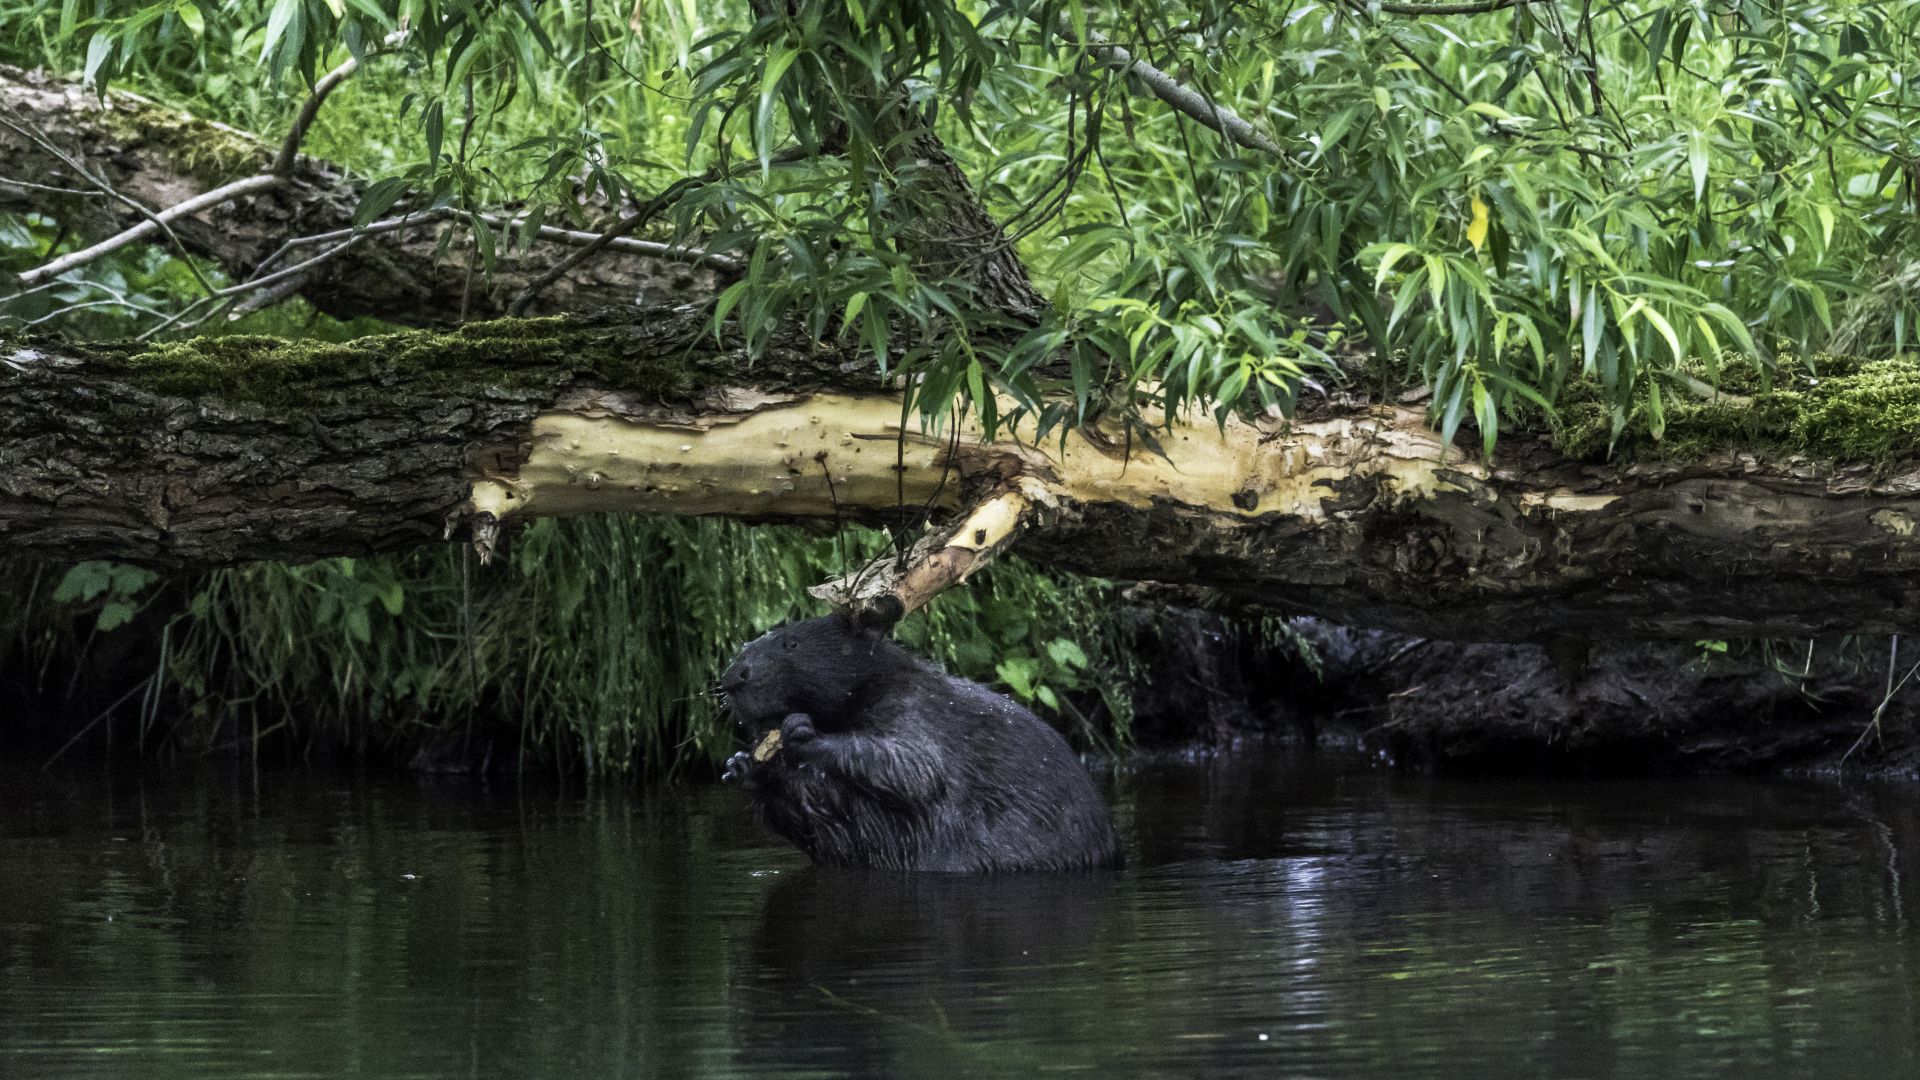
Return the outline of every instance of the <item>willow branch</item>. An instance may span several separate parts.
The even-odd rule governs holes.
[[[1466,2],[1430,3],[1375,2],[1371,5],[1384,13],[1408,16],[1444,16],[1481,14],[1494,12],[1514,6],[1523,0],[1466,0]]]
[[[296,116],[275,160],[272,171],[275,176],[287,177],[292,175],[300,148],[308,131],[329,94],[355,72],[359,66],[359,57],[349,59],[318,80]]]
[[[248,194],[278,186],[284,182],[284,177],[262,174],[225,184],[156,213],[138,224],[92,246],[56,259],[19,275],[18,282],[23,287],[31,287],[67,271],[86,264],[155,233],[170,222],[232,201]]]
[[[678,262],[735,275],[743,270],[741,262],[734,257],[701,249],[627,237],[614,237],[608,240],[607,235],[542,225],[536,232],[537,239],[573,246],[587,247],[601,244],[608,250],[652,257],[666,261]],[[491,214],[477,214],[479,218],[491,226],[502,229],[519,228],[525,217],[508,218]]]
[[[1171,75],[1136,57],[1125,47],[1110,42],[1097,32],[1088,30],[1084,45],[1105,67],[1132,76],[1154,96],[1177,111],[1225,136],[1235,144],[1275,156],[1285,156],[1282,148],[1230,108],[1187,86]],[[1055,33],[1071,44],[1082,45],[1069,30],[1058,28]]]
[[[358,69],[359,58],[350,58],[318,81],[301,108],[270,172],[244,178],[220,186],[148,216],[146,220],[87,248],[66,255],[21,274],[18,280],[21,287],[30,287],[91,262],[153,234],[173,220],[226,204],[251,193],[282,185],[291,177],[300,145],[328,95]],[[216,290],[215,295],[225,295],[235,290]],[[322,260],[316,259],[300,266],[305,267]]]

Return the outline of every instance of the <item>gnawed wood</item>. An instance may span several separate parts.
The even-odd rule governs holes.
[[[1022,525],[1032,517],[1037,507],[1057,505],[1056,497],[1046,485],[1029,477],[1017,477],[976,504],[958,523],[928,532],[903,553],[888,553],[852,574],[808,589],[811,595],[867,620],[889,625],[925,605],[942,591],[960,584],[1011,544]]]
[[[1328,408],[1306,419],[1176,423],[1160,435],[1163,458],[1097,426],[1040,442],[903,420],[899,397],[856,358],[799,338],[780,338],[743,383],[741,357],[704,332],[700,316],[669,308],[632,323],[553,320],[471,328],[456,335],[401,334],[338,346],[263,342],[176,344],[150,354],[38,344],[0,348],[0,537],[14,554],[190,565],[350,554],[434,541],[449,519],[505,529],[536,516],[618,511],[879,523],[916,519],[928,508],[942,521],[1028,482],[1050,499],[1019,536],[1022,555],[1117,579],[1207,587],[1239,603],[1440,637],[1491,640],[1789,635],[1920,630],[1920,462],[1839,466],[1800,456],[1724,450],[1683,462],[1611,466],[1569,461],[1522,433],[1508,433],[1493,467],[1442,444],[1415,409],[1381,405]],[[932,583],[967,572],[958,559],[924,571]],[[193,364],[199,348],[210,352],[204,382]]]

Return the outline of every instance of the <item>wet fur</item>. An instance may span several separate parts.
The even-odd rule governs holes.
[[[721,681],[737,718],[756,747],[770,728],[782,729],[781,747],[762,763],[744,751],[729,761],[728,777],[739,781],[766,825],[821,864],[951,872],[1077,869],[1118,865],[1120,854],[1105,806],[1066,740],[1031,712],[980,685],[944,674],[872,630],[835,615],[779,627],[746,646]]]

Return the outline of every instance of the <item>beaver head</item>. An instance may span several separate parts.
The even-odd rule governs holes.
[[[886,621],[839,613],[780,626],[745,645],[723,675],[720,685],[739,723],[754,733],[776,726],[790,713],[806,713],[823,729],[833,729],[856,711],[857,703],[870,687],[912,665],[914,661],[884,636]]]

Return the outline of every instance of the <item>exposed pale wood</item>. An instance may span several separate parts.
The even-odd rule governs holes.
[[[1920,630],[1920,463],[1838,467],[1804,458],[1721,452],[1690,462],[1617,468],[1569,462],[1513,432],[1493,468],[1441,444],[1417,410],[1378,405],[1326,410],[1304,420],[1175,425],[1159,458],[1097,429],[1039,443],[901,426],[899,400],[857,358],[796,338],[779,340],[743,386],[740,356],[703,333],[700,316],[668,308],[627,323],[581,323],[505,366],[408,367],[406,334],[356,344],[353,363],[319,387],[320,402],[281,411],[207,392],[188,399],[154,392],[124,356],[40,345],[0,347],[0,539],[13,553],[190,565],[361,552],[431,541],[471,520],[505,526],[537,516],[616,511],[879,522],[958,513],[1023,483],[1046,494],[1019,540],[1022,555],[1113,578],[1205,587],[1240,602],[1441,637],[1493,640],[1818,634]],[[609,356],[673,372],[671,391],[609,387]]]

